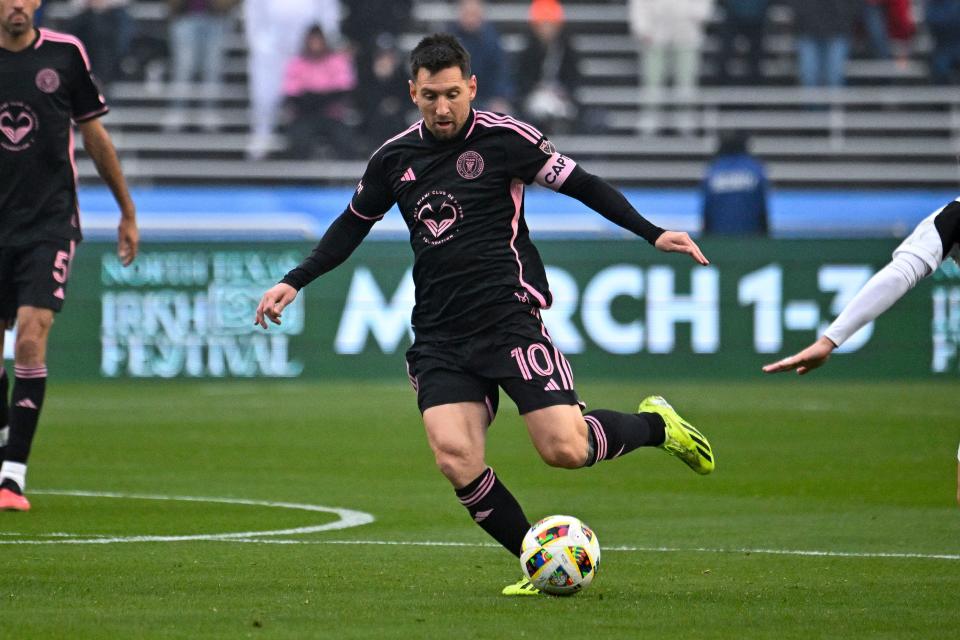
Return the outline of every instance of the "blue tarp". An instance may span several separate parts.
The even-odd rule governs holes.
[[[270,240],[285,239],[316,239],[343,210],[353,192],[350,188],[241,187],[159,187],[134,189],[143,239],[211,240],[220,239]],[[772,193],[770,203],[770,230],[773,237],[903,237],[918,221],[960,194],[948,191],[910,190],[870,191],[785,190]],[[533,237],[624,237],[626,233],[572,199],[535,186],[527,190],[525,211]],[[696,189],[627,189],[623,191],[637,209],[660,227],[697,233],[700,229],[701,197]],[[80,188],[82,222],[87,239],[109,239],[114,237],[117,221],[117,208],[108,190],[102,186]],[[373,228],[372,239],[396,239],[406,237],[406,227],[395,209]]]

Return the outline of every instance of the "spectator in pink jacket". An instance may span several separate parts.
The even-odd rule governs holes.
[[[322,28],[317,24],[308,30],[302,52],[288,62],[284,76],[282,90],[286,106],[288,150],[293,157],[306,158],[313,156],[321,144],[333,147],[333,157],[355,157],[354,136],[350,126],[355,118],[351,101],[352,94],[357,86],[357,75],[352,56],[348,51],[330,49]]]

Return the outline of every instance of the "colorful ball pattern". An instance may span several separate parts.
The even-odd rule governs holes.
[[[520,561],[523,574],[540,590],[555,595],[571,595],[580,591],[591,583],[599,566],[600,548],[595,532],[576,517],[563,515],[551,515],[533,525],[524,537]]]

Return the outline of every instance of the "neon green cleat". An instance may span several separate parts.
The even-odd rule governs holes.
[[[535,587],[525,576],[515,583],[507,586],[502,589],[502,594],[508,596],[535,596],[541,594],[540,590]]]
[[[697,473],[704,475],[711,473],[715,466],[715,460],[711,446],[708,441],[696,428],[679,416],[672,406],[662,396],[651,396],[644,399],[638,407],[638,412],[657,413],[663,417],[665,424],[665,441],[660,447],[670,454],[679,458]]]

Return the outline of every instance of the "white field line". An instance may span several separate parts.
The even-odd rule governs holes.
[[[103,544],[138,542],[161,542],[206,541],[285,545],[356,545],[434,547],[497,548],[498,544],[442,541],[340,540],[296,540],[270,539],[275,537],[344,529],[374,522],[374,516],[360,511],[305,504],[228,498],[187,496],[169,496],[149,494],[128,494],[108,492],[38,490],[31,493],[88,497],[234,504],[337,514],[341,519],[322,525],[268,531],[172,536],[106,536],[98,534],[74,534],[59,532],[33,535],[37,537],[54,539],[0,540],[0,545]],[[741,548],[608,546],[603,548],[604,552],[747,554],[792,556],[885,559],[912,559],[960,561],[960,554],[899,552],[866,552],[754,548]],[[0,536],[13,537],[21,534],[4,532]]]
[[[53,490],[35,490],[33,494],[59,495],[83,497],[189,502],[242,505],[330,513],[338,516],[338,520],[319,525],[262,531],[253,531],[211,534],[177,535],[106,536],[94,534],[41,534],[37,537],[56,537],[56,540],[0,540],[0,545],[23,544],[35,545],[58,544],[105,544],[137,542],[223,541],[233,539],[245,539],[253,537],[297,535],[350,528],[373,522],[375,518],[370,514],[359,511],[315,505],[295,503],[228,498],[189,496],[170,496],[150,494],[131,494],[108,492]]]
[[[743,554],[803,556],[824,557],[873,558],[950,560],[960,561],[960,554],[933,554],[902,552],[852,552],[842,551],[742,548],[674,547],[604,546],[602,552],[674,553],[686,553]],[[241,538],[228,541],[233,542],[260,544],[293,545],[305,544],[316,545],[352,545],[440,547],[497,548],[501,545],[493,543],[476,543],[433,541],[348,540],[280,540],[274,539]]]

